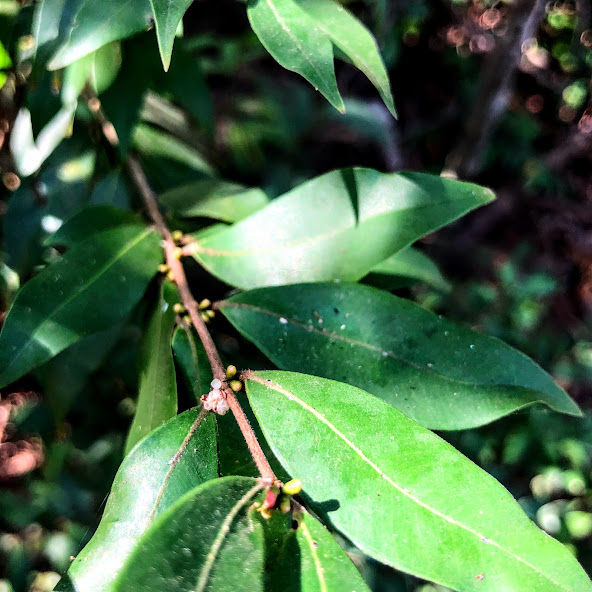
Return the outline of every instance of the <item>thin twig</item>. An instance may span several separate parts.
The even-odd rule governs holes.
[[[211,367],[213,376],[223,384],[221,389],[242,433],[246,443],[261,475],[262,480],[266,486],[272,485],[277,479],[237,398],[227,383],[225,369],[213,340],[206,326],[199,313],[198,305],[192,294],[180,259],[182,252],[176,245],[163,217],[158,208],[156,197],[149,184],[142,168],[136,157],[129,155],[127,161],[131,178],[144,201],[148,212],[155,225],[164,238],[163,243],[167,264],[171,271],[182,301],[203,344]]]

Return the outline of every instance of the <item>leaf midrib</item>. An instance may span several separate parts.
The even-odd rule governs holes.
[[[487,538],[489,543],[535,572],[561,589],[568,590],[559,583],[524,559],[516,555],[492,539],[474,530],[430,506],[416,497],[410,492],[396,483],[377,465],[366,456],[363,451],[359,448],[321,413],[303,401],[293,393],[274,382],[263,379],[252,372],[245,372],[243,376],[247,380],[252,380],[285,396],[290,401],[294,401],[326,426],[383,479],[410,500],[433,514],[473,535],[481,540]]]

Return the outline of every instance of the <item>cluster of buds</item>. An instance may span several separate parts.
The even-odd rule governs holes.
[[[227,413],[229,409],[229,406],[224,395],[221,390],[222,384],[218,378],[211,381],[211,389],[209,393],[201,397],[204,409],[208,411],[213,411],[219,415],[223,415]]]
[[[271,486],[267,491],[266,497],[264,501],[258,509],[264,519],[268,519],[272,516],[275,510],[279,510],[282,514],[286,514],[292,510],[292,502],[291,497],[301,492],[302,485],[299,479],[292,479],[280,488],[275,485]]]

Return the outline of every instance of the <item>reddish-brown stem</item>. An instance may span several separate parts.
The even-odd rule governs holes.
[[[180,294],[182,302],[187,311],[207,354],[214,378],[219,379],[223,386],[222,391],[231,410],[238,424],[245,441],[261,475],[262,480],[266,486],[272,485],[277,479],[237,398],[232,390],[228,386],[226,379],[226,372],[214,342],[205,323],[200,316],[198,305],[192,294],[180,259],[182,252],[176,245],[171,233],[158,207],[156,197],[149,184],[139,161],[134,156],[128,156],[127,162],[130,175],[145,204],[150,217],[163,237],[163,243],[167,265],[170,269]]]

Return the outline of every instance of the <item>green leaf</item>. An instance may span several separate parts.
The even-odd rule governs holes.
[[[124,460],[117,474],[100,524],[92,539],[77,556],[66,575],[56,588],[56,592],[74,590],[81,591],[106,592],[114,590],[113,582],[142,535],[154,520],[177,500],[196,485],[217,478],[217,449],[215,421],[211,414],[200,416],[197,409],[192,409],[176,417],[154,431],[137,445]]]
[[[12,67],[12,61],[8,52],[2,43],[0,41],[0,69],[4,70]]]
[[[525,590],[582,592],[592,590],[592,584],[571,553],[560,543],[539,530],[526,516],[506,489],[447,443],[380,400],[352,386],[306,375],[276,371],[246,373],[247,393],[267,440],[283,466],[303,483],[303,493],[312,503],[315,510],[367,554],[398,569],[464,592],[475,591]]]
[[[162,250],[157,232],[142,225],[120,227],[95,234],[68,251],[61,260],[47,267],[21,288],[5,320],[0,337],[0,387],[7,385],[54,356],[83,336],[103,330],[125,318],[141,297],[162,259]]]
[[[142,219],[136,214],[108,205],[98,205],[84,208],[80,210],[69,219],[55,232],[47,237],[43,242],[44,246],[60,245],[70,247],[76,243],[85,240],[91,235],[120,226],[139,225]]]
[[[301,75],[326,97],[329,102],[341,112],[346,111],[338,89],[334,69],[333,43],[370,79],[378,90],[392,114],[396,115],[387,74],[374,38],[364,25],[353,16],[340,4],[331,0],[249,0],[247,10],[250,23],[263,45],[280,65]]]
[[[194,489],[163,513],[141,540],[116,581],[113,592],[161,592],[168,589],[177,592],[201,592],[205,591],[230,592],[241,590],[252,592],[263,591],[263,565],[264,553],[263,528],[250,508],[261,488],[256,479],[242,477],[226,477],[209,482]]]
[[[53,420],[56,426],[61,426],[76,397],[87,388],[89,378],[104,362],[106,357],[121,336],[122,330],[122,324],[118,324],[104,331],[90,335],[81,339],[35,371],[35,375],[43,387],[44,399],[50,408]]]
[[[209,271],[230,285],[245,288],[313,281],[342,280],[358,280],[367,274],[374,266],[418,239],[494,198],[492,191],[479,186],[419,173],[383,174],[371,169],[355,168],[330,172],[297,187],[248,218],[229,228],[194,242],[194,256]]]
[[[200,398],[205,392],[202,386],[202,376],[205,378],[204,385],[208,385],[211,381],[211,372],[203,346],[200,340],[196,338],[194,331],[189,328],[178,326],[173,333],[172,346],[174,356],[188,390],[192,395],[197,404],[200,404]],[[205,363],[209,369],[202,369]]]
[[[303,514],[296,530],[291,529],[283,516],[279,517],[276,513],[264,526],[273,531],[266,536],[266,545],[269,555],[267,561],[268,578],[267,589],[291,592],[369,592],[368,588],[360,574],[345,552],[321,523],[308,513]]]
[[[67,66],[65,70],[61,93],[62,100],[65,105],[77,102],[79,96],[87,83],[91,86],[96,94],[100,94],[110,86],[115,79],[121,66],[121,49],[118,41],[106,45],[76,61]]]
[[[174,42],[178,26],[181,21],[184,14],[193,0],[150,0],[153,11],[159,50],[165,72],[169,69]]]
[[[181,186],[163,193],[159,198],[160,203],[166,208],[183,217],[206,217],[230,223],[236,222],[245,218],[266,206],[269,202],[267,195],[261,190],[256,188],[248,189],[241,185],[215,179],[206,179],[187,185]]]
[[[419,283],[425,283],[443,292],[448,292],[452,289],[448,281],[443,277],[435,263],[424,253],[412,247],[408,247],[375,266],[368,275],[364,277],[364,282],[374,286],[389,290]]]
[[[333,106],[342,112],[344,111],[343,101],[338,90],[334,69],[333,45],[329,36],[318,28],[314,20],[293,0],[248,0],[247,13],[251,26],[263,45],[280,65],[301,75],[320,91]]]
[[[176,161],[204,174],[209,175],[213,173],[213,170],[200,153],[194,148],[169,134],[158,130],[148,125],[140,124],[135,128],[132,138],[132,142],[135,148],[144,154],[155,156],[161,156]]]
[[[299,4],[314,20],[314,26],[318,28],[329,37],[334,44],[350,59],[357,68],[363,72],[379,92],[385,104],[395,118],[396,113],[387,73],[375,40],[369,30],[340,3],[333,0],[297,0]]]
[[[106,0],[99,2],[92,0],[65,0],[62,14],[67,16],[67,22],[60,25],[60,47],[49,63],[48,68],[54,70],[62,68],[113,41],[124,39],[147,28],[150,24],[152,16],[152,8],[150,0]]]
[[[299,371],[346,382],[374,394],[426,427],[443,430],[465,429],[485,424],[532,403],[541,402],[562,413],[581,415],[578,407],[544,370],[526,356],[501,341],[455,324],[424,309],[412,302],[373,288],[355,284],[332,284],[295,285],[260,289],[235,295],[219,304],[221,311],[246,338],[254,342],[273,363],[283,370]]]
[[[177,414],[177,388],[171,343],[176,317],[173,307],[180,299],[176,286],[168,281],[163,281],[158,301],[153,311],[140,344],[139,363],[139,385],[136,412],[126,441],[125,454],[129,453],[135,444],[153,430]]]

